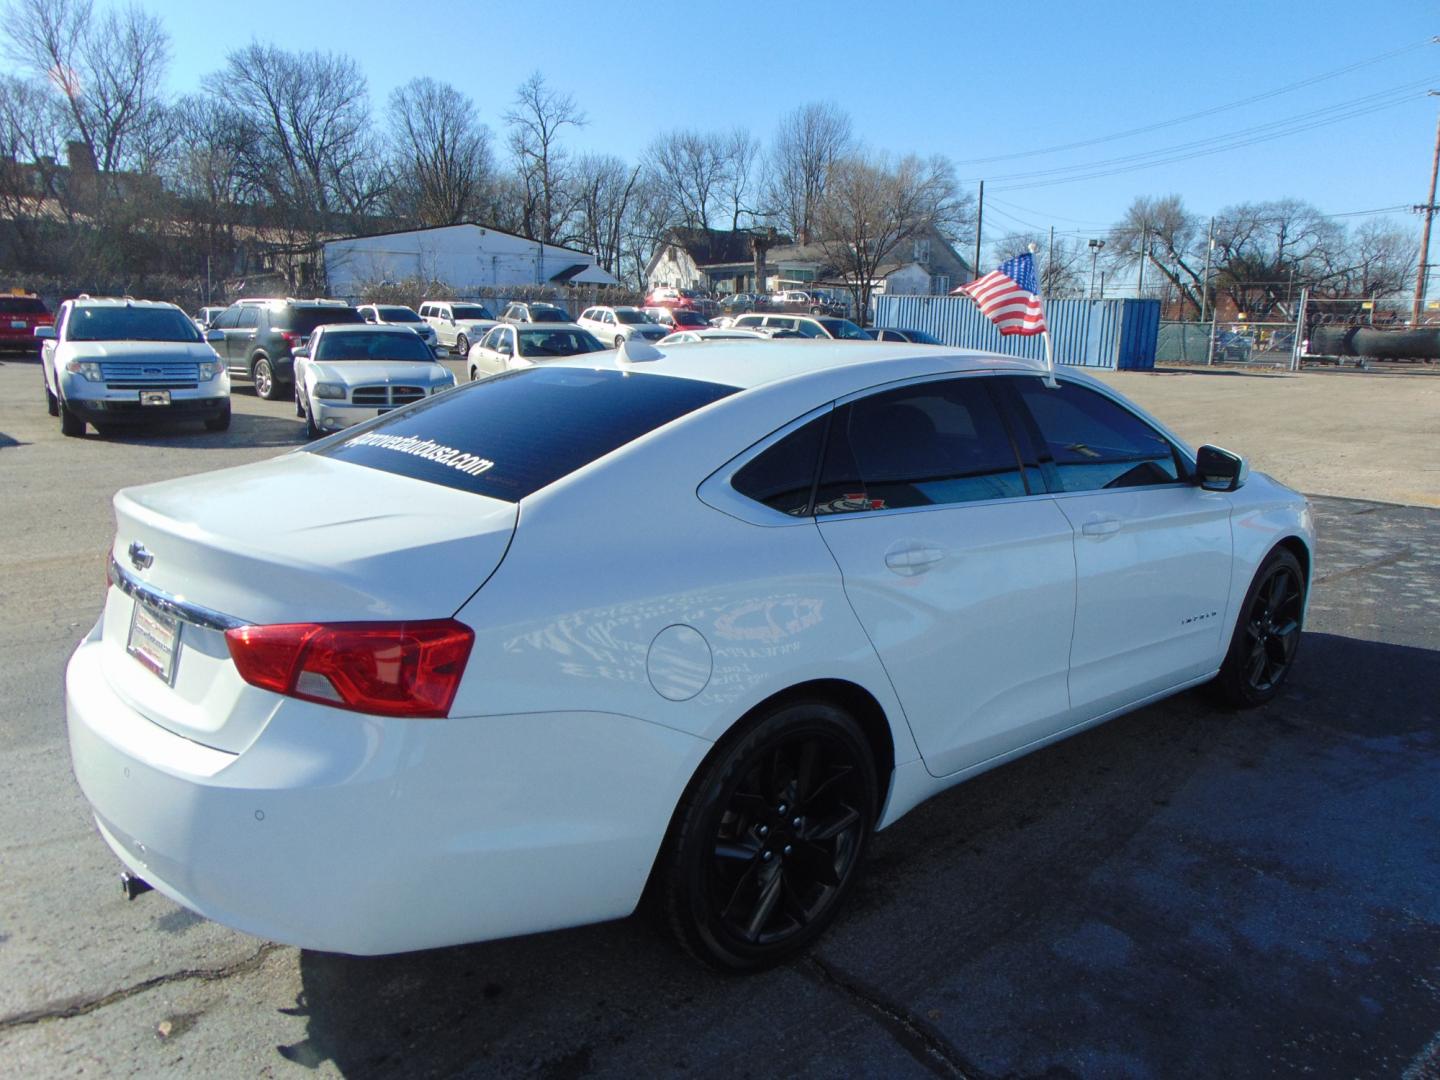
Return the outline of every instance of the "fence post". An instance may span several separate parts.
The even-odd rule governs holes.
[[[1216,317],[1216,312],[1212,311],[1207,340],[1206,358],[1205,362],[1207,366],[1213,366],[1213,358],[1214,344],[1218,322],[1218,317]]]
[[[1292,344],[1292,356],[1290,370],[1299,371],[1301,365],[1300,360],[1302,352],[1302,336],[1304,332],[1306,310],[1308,302],[1309,287],[1302,287],[1298,309],[1296,327]]]

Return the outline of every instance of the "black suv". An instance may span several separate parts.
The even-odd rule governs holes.
[[[353,306],[337,302],[288,298],[271,300],[240,300],[215,318],[210,328],[223,332],[225,341],[213,343],[228,367],[232,378],[251,379],[259,397],[269,400],[285,399],[293,395],[293,351],[305,346],[313,330],[320,325],[343,323],[363,323],[363,319]]]

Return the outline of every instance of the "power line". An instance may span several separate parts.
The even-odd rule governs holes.
[[[1386,107],[1423,94],[1414,93],[1435,83],[1433,77],[1394,86],[1340,102],[1249,127],[1159,148],[1095,161],[1023,172],[990,175],[984,178],[988,181],[1025,180],[1130,163],[1227,142],[1231,140],[1274,134],[1285,134],[1291,125],[1313,125],[1316,120],[1344,119],[1356,109]]]
[[[1295,124],[1293,117],[1286,121],[1232,133],[1228,137],[1234,141],[1205,146],[1215,140],[1204,140],[1167,148],[1149,155],[1132,155],[1128,158],[1071,167],[1073,175],[1029,180],[1026,175],[1016,175],[1014,179],[1025,181],[999,188],[1003,191],[1026,190],[1120,174],[1173,163],[1258,144],[1392,108],[1425,95],[1412,92],[1399,97],[1361,106],[1354,102],[1347,103],[1348,111]],[[1036,177],[1063,171],[1047,170],[1041,174],[1028,174]],[[1139,161],[1135,159],[1152,156],[1153,160]],[[1153,156],[1167,152],[1171,156]],[[1198,149],[1186,149],[1192,144]]]
[[[1328,80],[1361,68],[1406,54],[1436,42],[1435,37],[1425,40],[1298,81],[1275,89],[1178,117],[1102,136],[1037,149],[956,161],[959,166],[983,164],[1036,156],[1080,148],[1118,140],[1166,128],[1246,106]]]

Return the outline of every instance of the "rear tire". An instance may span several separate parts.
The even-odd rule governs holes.
[[[1256,707],[1267,703],[1277,696],[1291,670],[1301,636],[1306,587],[1303,569],[1294,554],[1285,548],[1276,548],[1261,564],[1241,606],[1229,649],[1213,688],[1222,701],[1237,709]]]
[[[708,965],[735,973],[773,966],[808,947],[828,926],[854,884],[875,819],[879,788],[867,738],[847,712],[824,701],[807,700],[779,706],[761,717],[700,768],[678,807],[655,873],[654,895],[670,929],[685,950]]]
[[[478,368],[472,365],[469,369],[469,377],[470,381],[477,381],[479,377]]]
[[[625,339],[623,335],[615,337],[614,342],[614,346],[618,351],[623,346]]]
[[[262,356],[255,359],[252,366],[252,378],[257,396],[266,400],[275,400],[278,395],[277,391],[279,384],[275,377],[271,363],[268,358]]]
[[[225,431],[230,427],[232,412],[231,406],[227,403],[222,412],[216,416],[205,419],[204,424],[206,430],[213,432]]]
[[[85,435],[86,422],[79,416],[70,410],[61,398],[57,401],[58,413],[62,435],[72,437],[79,437]]]
[[[467,358],[470,346],[467,335],[461,334],[457,337],[455,349],[456,355]]]

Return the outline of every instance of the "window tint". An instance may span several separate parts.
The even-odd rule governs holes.
[[[1051,474],[1052,486],[1061,491],[1081,491],[1176,482],[1179,476],[1173,449],[1165,438],[1133,414],[1098,392],[1063,381],[1057,390],[1046,388],[1038,378],[1016,378],[1013,383],[1038,428],[1042,446],[1042,466]],[[1047,465],[1043,458],[1053,459],[1053,465]]]
[[[466,385],[457,392],[436,397],[365,426],[338,443],[311,451],[355,464],[512,502],[520,499],[662,425],[735,392],[734,387],[697,380],[615,371],[542,366],[507,372]]]
[[[428,345],[412,332],[371,331],[367,332],[330,332],[321,335],[315,357],[316,361],[411,361],[437,363]]]
[[[259,307],[254,305],[246,305],[239,309],[237,321],[235,325],[239,328],[256,328],[259,324]]]
[[[908,387],[875,395],[844,406],[834,412],[815,511],[824,514],[966,502],[1021,496],[1027,494],[1010,438],[982,378],[968,378]]]
[[[173,308],[108,306],[81,306],[72,308],[68,322],[66,339],[70,341],[130,341],[197,342],[203,340],[193,322],[183,312]]]
[[[308,335],[318,326],[336,324],[359,323],[364,322],[355,309],[348,306],[329,305],[322,307],[294,307],[277,311],[270,322],[275,329],[288,330],[301,335]]]
[[[240,312],[239,308],[232,307],[227,309],[217,316],[213,324],[214,327],[220,329],[232,329],[237,327]]]
[[[40,299],[31,297],[22,297],[6,296],[0,298],[0,315],[41,315],[48,314],[48,310]]]
[[[827,336],[820,325],[811,321],[805,320],[794,324],[801,336],[808,338],[825,338]]]
[[[816,419],[789,434],[749,462],[734,475],[732,485],[739,493],[786,514],[801,516],[807,513],[828,415]]]

